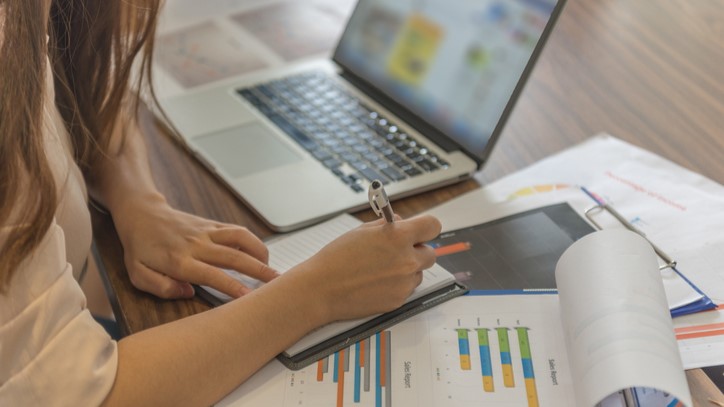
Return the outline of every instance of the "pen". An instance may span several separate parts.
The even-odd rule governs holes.
[[[368,196],[370,205],[377,216],[383,216],[389,224],[394,221],[394,214],[388,197],[384,189],[382,182],[378,180],[373,180],[369,187]]]

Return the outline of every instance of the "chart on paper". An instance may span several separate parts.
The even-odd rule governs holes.
[[[558,312],[551,296],[522,296],[515,300],[508,298],[479,296],[451,301],[340,351],[302,370],[285,371],[283,406],[360,406],[385,407],[414,405],[419,406],[461,407],[485,405],[494,407],[509,406],[573,405],[570,374],[557,317],[552,319],[550,313]],[[485,312],[493,308],[498,312]]]
[[[290,372],[287,376],[287,387],[285,397],[285,405],[310,406],[320,405],[341,407],[347,405],[374,406],[393,406],[392,397],[394,391],[391,378],[392,342],[393,334],[389,331],[383,331],[346,349],[341,350],[307,368],[297,372]]]
[[[430,320],[430,331],[431,353],[434,376],[433,381],[435,405],[446,406],[506,406],[510,405],[534,407],[548,405],[554,400],[563,401],[566,397],[561,390],[568,378],[564,347],[557,328],[548,326],[541,320],[510,313],[495,315],[480,312],[452,318],[440,316]]]

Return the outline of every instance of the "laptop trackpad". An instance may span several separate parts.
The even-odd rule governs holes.
[[[198,146],[211,160],[213,165],[218,167],[234,178],[243,177],[250,174],[289,164],[303,159],[288,146],[284,144],[272,130],[258,123],[252,123],[247,125],[236,127],[218,132],[194,138],[192,142]]]

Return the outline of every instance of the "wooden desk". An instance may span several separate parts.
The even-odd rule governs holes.
[[[620,0],[570,0],[527,85],[490,160],[477,178],[484,182],[492,181],[603,131],[654,152],[720,183],[724,183],[724,43],[724,4],[719,0],[624,1]],[[143,124],[148,136],[151,163],[159,188],[177,208],[214,219],[244,225],[263,239],[272,232],[247,208],[157,126],[149,114],[145,114]],[[132,287],[123,267],[122,252],[110,218],[95,213],[94,218],[95,240],[102,262],[116,315],[123,331],[131,333],[209,309],[202,300],[161,301]],[[479,186],[475,180],[470,181],[396,202],[394,209],[403,216],[410,216]],[[707,397],[724,402],[724,397],[699,369],[687,373],[696,406],[711,406]],[[374,218],[370,210],[356,214],[361,220]]]

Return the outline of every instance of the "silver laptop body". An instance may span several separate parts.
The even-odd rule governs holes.
[[[204,88],[160,101],[168,119],[188,149],[222,180],[275,231],[284,232],[307,226],[343,212],[367,208],[367,187],[373,178],[381,179],[393,199],[468,179],[486,160],[564,2],[551,0],[460,1],[430,0],[426,2],[410,1],[360,0],[355,9],[332,58],[252,74],[232,83]]]

